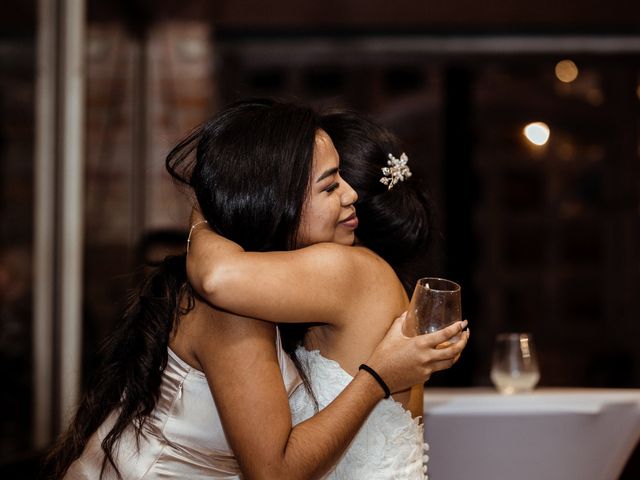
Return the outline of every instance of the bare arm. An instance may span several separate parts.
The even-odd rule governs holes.
[[[347,319],[349,305],[354,305],[366,295],[381,296],[388,292],[389,285],[383,273],[390,271],[390,267],[382,260],[367,250],[359,247],[350,247],[333,244],[319,244],[293,251],[279,252],[246,252],[237,244],[215,233],[204,225],[194,230],[187,259],[187,267],[190,283],[203,298],[220,308],[245,316],[281,323],[326,323],[339,324]]]
[[[289,407],[275,348],[275,326],[262,321],[238,318],[229,314],[219,314],[199,322],[195,350],[197,357],[205,372],[230,444],[247,479],[307,479],[319,477],[335,463],[379,400],[383,397],[382,389],[369,374],[360,371],[348,386],[329,406],[313,417],[292,428]],[[447,368],[466,343],[466,336],[455,348],[436,350],[436,344],[460,331],[461,327],[458,323],[447,331],[420,337],[409,338],[402,335],[400,322],[396,321],[390,332],[372,355],[367,363],[379,372],[394,392],[424,381],[434,369]]]

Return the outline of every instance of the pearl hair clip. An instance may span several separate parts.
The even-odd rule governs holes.
[[[408,160],[408,156],[403,152],[399,158],[394,157],[390,152],[388,155],[389,160],[387,162],[388,167],[383,167],[382,169],[383,177],[379,179],[381,183],[388,186],[388,190],[392,189],[395,184],[412,176],[411,172],[407,164]]]

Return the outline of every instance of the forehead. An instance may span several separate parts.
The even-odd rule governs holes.
[[[320,129],[316,132],[313,162],[313,166],[314,172],[321,173],[325,170],[338,167],[339,163],[339,159],[338,154],[329,135],[325,131]]]

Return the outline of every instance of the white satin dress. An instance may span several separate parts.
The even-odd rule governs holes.
[[[422,424],[399,403],[389,398],[378,403],[333,469],[323,479],[328,480],[426,480],[428,455],[425,454],[429,447],[424,441]],[[310,351],[298,346],[296,353],[303,369],[308,377],[320,411],[333,401],[354,378],[336,362],[322,356],[318,350]],[[306,389],[302,386],[290,394],[289,401],[294,425],[312,417],[315,413],[313,402]]]
[[[138,450],[133,427],[126,429],[115,452],[114,457],[123,480],[154,479],[242,479],[240,469],[228,443],[204,373],[190,366],[169,349],[168,362],[163,376],[158,403],[145,424]],[[98,429],[90,439],[81,456],[70,467],[64,479],[99,479],[104,456],[100,444],[110,430],[116,418],[115,411]],[[299,375],[291,360],[282,348],[278,330],[276,342],[281,373],[289,396],[301,383]],[[110,480],[117,478],[114,470],[108,464],[102,478]]]

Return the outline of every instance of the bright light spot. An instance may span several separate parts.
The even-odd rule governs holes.
[[[638,98],[640,101],[640,84],[638,84],[636,92]]]
[[[555,74],[559,80],[565,83],[569,83],[574,81],[577,77],[579,72],[577,66],[573,61],[569,60],[562,60],[556,64],[555,69]]]
[[[536,122],[528,124],[524,129],[523,132],[526,138],[532,143],[539,146],[546,144],[549,138],[550,134],[550,129],[545,123],[541,122]]]

